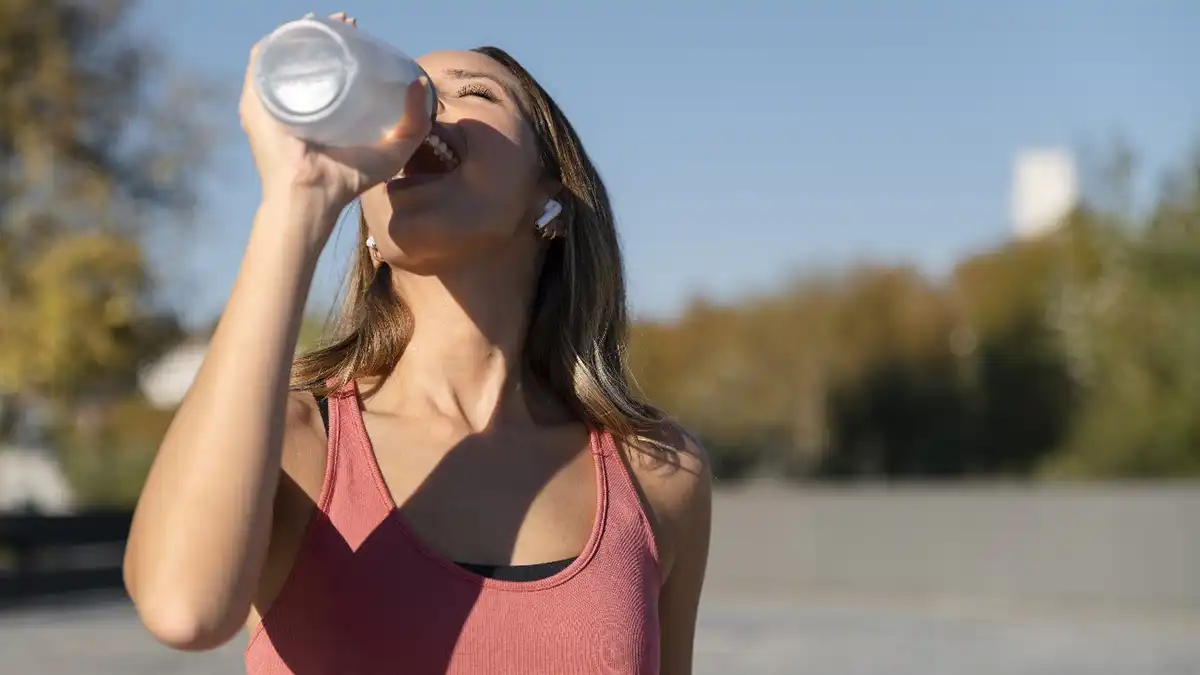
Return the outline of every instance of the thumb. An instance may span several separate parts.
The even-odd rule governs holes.
[[[423,141],[431,131],[432,123],[432,118],[429,105],[436,105],[436,101],[428,101],[431,90],[427,80],[423,75],[407,87],[405,98],[405,108],[401,119],[398,123],[384,138],[384,144],[392,145]]]
[[[368,148],[362,148],[354,152],[360,159],[357,163],[364,171],[371,182],[387,179],[399,172],[432,130],[432,121],[429,112],[426,87],[422,81],[414,81],[406,91],[405,110],[399,123],[378,142]]]
[[[404,113],[399,123],[379,141],[368,146],[323,148],[324,152],[336,161],[356,169],[361,174],[359,182],[364,183],[356,188],[359,193],[364,189],[397,174],[432,130],[432,122],[428,107],[426,84],[421,80],[411,83],[406,92]]]

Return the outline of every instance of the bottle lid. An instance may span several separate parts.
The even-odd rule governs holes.
[[[353,77],[356,63],[340,35],[319,21],[306,18],[286,24],[270,35],[261,47],[256,64],[256,80],[264,105],[280,119],[290,121],[305,121],[320,117],[335,106],[345,94]]]

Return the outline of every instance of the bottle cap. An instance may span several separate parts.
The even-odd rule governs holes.
[[[282,26],[265,40],[259,53],[256,65],[256,80],[264,105],[276,116],[282,120],[297,122],[318,118],[333,107],[347,91],[357,65],[341,36],[319,20],[302,19]]]

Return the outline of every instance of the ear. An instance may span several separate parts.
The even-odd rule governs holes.
[[[539,235],[546,239],[554,239],[565,235],[566,229],[559,217],[563,210],[562,204],[557,199],[550,199],[544,202],[542,215],[535,221],[535,228]]]
[[[546,239],[553,239],[567,235],[568,224],[562,214],[566,206],[562,197],[563,187],[559,181],[547,178],[543,178],[539,183],[538,211],[535,226],[539,234]]]
[[[542,197],[542,201],[558,198],[563,189],[561,182],[553,178],[545,177],[538,182],[538,189]]]
[[[368,235],[364,243],[364,245],[368,259],[377,270],[384,262],[380,256],[377,243],[373,235]]]

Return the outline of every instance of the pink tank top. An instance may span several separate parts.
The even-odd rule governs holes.
[[[387,491],[364,426],[354,384],[329,399],[329,441],[326,473],[318,504],[285,586],[252,636],[245,655],[247,675],[656,675],[659,671],[659,614],[660,569],[653,534],[631,477],[610,435],[593,431],[590,443],[596,466],[598,501],[596,520],[586,548],[571,565],[551,577],[535,581],[504,581],[478,576],[426,548],[410,531]]]

